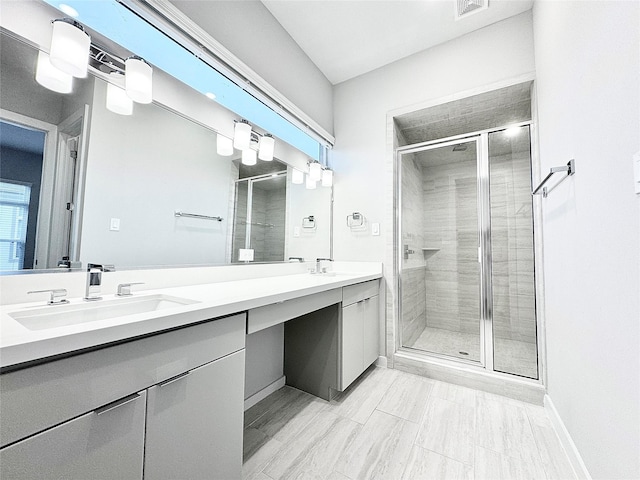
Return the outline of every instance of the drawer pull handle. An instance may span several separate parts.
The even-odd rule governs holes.
[[[181,379],[189,375],[191,371],[186,371],[188,372],[185,372],[170,378],[158,384],[159,387],[163,387]]]
[[[103,414],[133,401],[140,397],[140,395],[136,393],[131,395],[130,395],[121,399],[108,404],[95,410],[96,414],[99,415]]]

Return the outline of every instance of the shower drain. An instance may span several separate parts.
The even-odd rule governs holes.
[[[459,354],[468,356],[470,354],[467,352],[463,351],[459,351]]]

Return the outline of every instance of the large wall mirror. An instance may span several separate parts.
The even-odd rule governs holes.
[[[115,264],[117,268],[288,261],[289,257],[329,257],[331,250],[332,187],[308,188],[291,182],[293,164],[299,163],[300,153],[277,138],[276,159],[251,166],[241,164],[239,150],[231,157],[216,154],[216,122],[232,123],[236,115],[160,71],[153,70],[159,93],[152,104],[135,104],[132,116],[117,115],[105,107],[108,79],[98,68],[91,68],[89,77],[75,80],[72,94],[56,94],[35,82],[35,70],[40,46],[3,26],[0,41],[0,142],[2,164],[0,170],[0,267],[1,273],[58,268],[68,261],[73,266],[89,262]],[[49,14],[57,14],[50,6],[36,4]],[[49,31],[50,25],[43,22],[42,29]]]

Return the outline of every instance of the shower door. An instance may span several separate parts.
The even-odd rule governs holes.
[[[422,351],[436,356],[479,364],[488,370],[536,379],[538,375],[531,172],[530,128],[527,123],[515,127],[488,130],[450,141],[437,141],[403,147],[398,152],[399,231],[397,239],[398,251],[399,321],[400,347],[405,350]]]
[[[482,252],[479,207],[480,135],[470,138],[406,150],[399,154],[400,218],[400,275],[401,309],[400,326],[402,347],[477,363],[482,362],[484,339],[482,299],[482,264],[479,259]]]
[[[233,241],[233,262],[241,261],[239,255],[241,249],[253,250],[253,262],[262,262],[283,261],[285,253],[285,241],[286,171],[238,180],[236,186]]]

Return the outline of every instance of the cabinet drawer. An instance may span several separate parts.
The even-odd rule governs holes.
[[[247,333],[250,334],[320,309],[338,303],[342,302],[342,293],[339,288],[327,291],[257,308],[248,311]]]
[[[373,296],[378,295],[379,291],[379,280],[372,280],[365,282],[349,286],[343,287],[342,300],[343,306],[347,306]]]
[[[5,374],[0,377],[0,438],[2,446],[14,442],[143,389],[238,350],[244,348],[245,332],[245,313],[215,320],[70,357]]]
[[[193,370],[188,375],[169,382],[151,387],[148,392],[144,478],[148,480],[197,479],[242,479],[244,362],[244,351],[239,351]]]
[[[141,479],[143,474],[143,458],[144,444],[146,391],[133,400],[108,410],[91,412],[69,421],[0,450],[0,476],[3,480],[70,479],[84,480],[89,479]]]

